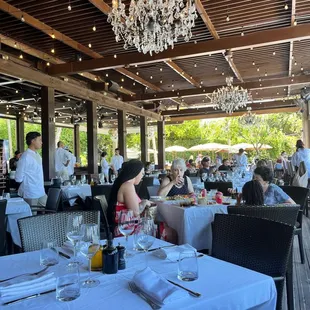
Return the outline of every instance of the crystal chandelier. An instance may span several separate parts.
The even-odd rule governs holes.
[[[211,102],[214,106],[215,110],[219,109],[229,114],[233,114],[233,111],[238,110],[246,106],[247,102],[250,100],[250,96],[247,90],[241,87],[232,85],[233,77],[227,77],[226,80],[227,86],[224,86],[214,91],[211,96]]]
[[[131,46],[135,46],[139,52],[148,53],[152,54],[153,52],[158,53],[166,49],[170,46],[174,49],[174,45],[177,41],[179,36],[183,36],[187,43],[192,36],[191,29],[194,27],[197,16],[194,0],[131,0],[130,5],[128,8],[121,0],[112,0],[112,9],[108,16],[108,22],[112,25],[117,43],[121,40],[125,41],[124,46],[126,50]]]
[[[258,119],[256,115],[254,115],[256,114],[251,112],[252,108],[250,107],[247,108],[247,113],[246,113],[241,117],[239,118],[239,122],[241,125],[250,126],[255,124],[258,123]]]

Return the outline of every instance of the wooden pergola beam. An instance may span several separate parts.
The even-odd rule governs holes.
[[[230,115],[226,113],[212,113],[200,115],[183,116],[177,117],[172,117],[169,119],[173,122],[182,121],[194,120],[203,119],[220,118],[233,117],[241,116],[246,113],[245,112],[245,111],[241,112],[235,112],[231,115]],[[296,107],[283,107],[285,108],[278,107],[280,108],[265,109],[252,111],[258,114],[262,114],[281,113],[291,113],[298,112],[300,108]]]
[[[96,102],[101,105],[109,108],[123,110],[129,113],[136,115],[144,116],[152,118],[156,120],[161,120],[162,118],[159,114],[139,108],[130,104],[126,103],[104,95],[104,94],[96,92],[82,85],[78,85],[74,83],[69,82],[65,82],[61,79],[50,76],[40,71],[39,71],[19,65],[13,61],[9,59],[9,60],[0,59],[0,73],[15,77],[21,78],[39,85],[51,87],[59,91],[79,98],[84,99],[91,101]]]
[[[288,67],[289,74],[289,78],[292,74],[293,58],[293,51],[294,45],[293,41],[290,42],[289,53],[289,69]],[[291,26],[294,26],[295,18],[296,20],[296,0],[292,0],[291,3]],[[288,87],[288,92],[287,90],[288,96],[290,93],[290,87]]]
[[[227,85],[218,85],[216,86],[208,87],[204,87],[197,89],[188,89],[172,91],[163,92],[155,94],[149,94],[137,95],[134,97],[126,97],[124,101],[141,101],[160,100],[172,98],[182,98],[195,96],[199,96],[211,93],[215,90],[221,87]],[[310,83],[310,76],[304,75],[299,76],[279,78],[275,79],[263,80],[260,82],[256,82],[234,83],[235,87],[238,85],[248,90],[273,88],[278,87],[290,85],[299,85],[306,84]]]
[[[246,34],[243,36],[235,36],[227,37],[216,40],[210,40],[203,42],[181,44],[165,51],[151,56],[149,54],[135,53],[120,54],[116,58],[113,56],[109,56],[102,58],[69,63],[51,66],[48,70],[50,74],[54,75],[73,74],[78,72],[104,70],[119,68],[129,65],[140,65],[178,59],[188,58],[206,55],[216,53],[222,53],[228,50],[240,50],[255,47],[272,45],[292,41],[310,39],[310,24],[302,24],[292,27],[286,27],[275,29],[260,31],[253,33]]]

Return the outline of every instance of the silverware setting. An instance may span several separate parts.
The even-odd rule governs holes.
[[[71,257],[63,252],[59,251],[59,255],[67,259],[70,259]]]
[[[176,245],[173,244],[173,245],[164,246],[156,248],[154,248],[147,251],[150,252],[162,249],[171,247],[175,247]]]
[[[148,303],[153,310],[162,309],[160,308],[164,305],[154,301],[153,299],[151,300],[149,296],[142,291],[136,286],[134,282],[130,281],[129,282],[129,287],[131,292],[137,295],[142,298],[142,299]]]
[[[42,273],[48,269],[49,268],[48,266],[46,267],[41,270],[37,272],[31,273],[27,273],[19,275],[14,276],[3,280],[0,280],[0,283],[6,282],[6,281],[10,280],[23,276],[31,276],[38,275]]]
[[[197,292],[191,290],[181,285],[170,280],[166,279],[168,282],[180,288],[181,288],[189,293],[191,296],[196,297],[201,297],[201,294]]]

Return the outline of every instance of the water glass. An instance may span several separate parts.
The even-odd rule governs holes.
[[[60,301],[71,301],[77,299],[80,295],[80,285],[79,268],[78,264],[71,264],[67,265],[63,265],[57,270],[56,287],[56,299]]]
[[[196,251],[184,251],[180,253],[178,267],[178,279],[184,281],[193,281],[197,279],[198,279],[198,270],[197,255]]]
[[[7,199],[6,200],[10,199],[10,193],[4,193],[3,195],[3,199]]]
[[[40,253],[40,265],[43,266],[53,266],[59,263],[59,255],[57,245],[58,247],[57,241],[53,240],[46,240],[42,242],[42,245]]]
[[[83,175],[81,177],[81,182],[82,184],[86,184],[86,177],[87,176]]]

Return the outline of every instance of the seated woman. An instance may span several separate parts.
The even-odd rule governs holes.
[[[260,206],[264,205],[264,194],[262,185],[256,180],[251,180],[253,181],[246,182],[243,187],[242,190],[242,205],[255,206]],[[237,205],[240,205],[240,200],[239,202]]]
[[[254,179],[258,181],[261,185],[263,189],[264,195],[264,204],[267,205],[271,205],[284,203],[295,204],[295,202],[278,186],[272,183],[271,183],[273,179],[273,175],[272,170],[265,166],[260,166],[262,167],[257,167],[254,171]]]
[[[178,195],[186,195],[190,194],[194,192],[192,184],[190,178],[186,176],[184,176],[184,172],[186,171],[186,167],[185,163],[183,159],[177,159],[172,162],[171,169],[171,176],[168,176],[163,179],[160,188],[158,192],[158,195],[166,197]]]
[[[139,217],[146,207],[152,204],[147,200],[141,200],[138,196],[135,189],[135,185],[138,185],[141,181],[143,177],[144,173],[144,166],[142,162],[138,160],[131,160],[124,163],[121,171],[119,175],[115,181],[112,187],[109,200],[107,212],[107,216],[109,224],[114,232],[114,237],[121,236],[117,228],[118,219],[119,215],[122,210],[132,210],[135,216]]]

